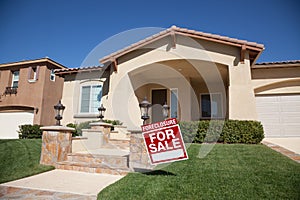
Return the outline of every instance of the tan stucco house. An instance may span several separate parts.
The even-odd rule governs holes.
[[[100,59],[102,67],[97,67],[77,69],[63,69],[56,72],[59,76],[65,77],[65,81],[62,101],[69,110],[64,117],[64,123],[96,119],[97,111],[96,107],[102,104],[106,107],[105,118],[120,120],[130,129],[139,128],[142,123],[140,112],[139,103],[146,97],[152,105],[150,112],[150,122],[162,121],[162,105],[166,103],[170,106],[170,117],[175,117],[182,121],[186,121],[206,119],[222,119],[261,120],[265,128],[266,137],[285,137],[300,136],[300,95],[300,61],[293,61],[256,64],[256,61],[264,49],[264,45],[237,39],[172,26],[172,27]]]
[[[19,125],[25,124],[54,125],[56,120],[54,119],[55,113],[53,106],[62,98],[62,94],[64,79],[54,74],[54,69],[62,69],[67,68],[62,65],[48,58],[41,58],[43,59],[29,60],[10,63],[0,64],[0,139],[18,138]]]

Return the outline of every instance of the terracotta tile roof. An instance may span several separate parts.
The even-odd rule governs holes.
[[[100,61],[101,63],[105,63],[109,61],[111,61],[111,59],[115,59],[125,54],[138,48],[154,41],[162,38],[170,34],[176,34],[188,36],[206,40],[208,40],[221,43],[240,47],[244,45],[249,49],[255,51],[260,52],[264,50],[264,45],[253,42],[249,42],[245,40],[241,40],[234,38],[232,38],[215,34],[207,33],[202,32],[194,30],[189,30],[189,29],[172,26],[172,27],[160,32],[140,41],[122,49],[107,56],[103,57]]]
[[[103,67],[101,66],[88,66],[90,67],[85,67],[71,68],[59,69],[55,70],[55,74],[62,75],[67,74],[71,74],[81,72],[89,72],[94,71],[103,70]]]
[[[58,68],[62,69],[66,69],[68,68],[59,63],[47,57],[45,58],[36,59],[30,60],[25,60],[16,62],[6,63],[0,64],[0,67],[7,67],[23,65],[37,63],[46,62],[50,63],[54,65]]]
[[[257,63],[254,65],[275,65],[290,64],[300,64],[300,60],[292,60],[288,61],[281,61],[269,62],[265,62]]]
[[[250,67],[253,69],[259,69],[276,68],[282,68],[299,67],[300,65],[300,60],[291,60],[289,61],[283,61],[267,62],[257,63],[254,65]]]

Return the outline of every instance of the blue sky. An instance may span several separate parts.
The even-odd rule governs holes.
[[[300,60],[300,3],[296,0],[253,0],[249,1],[237,0],[211,0],[207,1],[197,0],[186,0],[182,1],[166,0],[139,1],[135,0],[121,1],[61,0],[0,0],[0,63],[11,62],[46,57],[46,56],[68,67],[79,67],[88,55],[98,44],[119,33],[132,29],[146,27],[156,27],[167,28],[173,25],[205,32],[213,33],[235,38],[256,42],[264,44],[266,49],[257,62],[273,61]],[[96,65],[99,63],[93,63],[89,65]]]

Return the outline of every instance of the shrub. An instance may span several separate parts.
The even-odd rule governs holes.
[[[206,142],[210,143],[212,142],[233,143],[256,144],[261,142],[264,137],[263,127],[261,123],[257,121],[226,120],[224,121],[220,120],[202,120],[204,121],[188,122],[180,122],[180,125],[184,141],[187,142],[201,143]]]
[[[180,122],[180,127],[182,135],[184,142],[189,143],[196,142],[193,140],[195,140],[199,126],[199,122],[197,121],[193,121],[189,122]]]
[[[77,125],[74,124],[76,128],[76,131],[77,135],[82,135],[82,129],[89,129],[91,128],[90,123],[96,122],[100,122],[98,121],[92,120],[94,121],[88,121],[80,123]],[[118,120],[103,120],[103,122],[108,123],[114,125],[122,125],[123,123]],[[113,126],[112,129],[113,131]]]
[[[68,127],[76,129],[74,130],[76,131],[72,132],[72,137],[74,137],[79,136],[77,128],[77,125],[72,123],[70,123],[66,125]]]
[[[38,125],[33,125],[27,124],[25,125],[20,125],[19,128],[19,132],[18,130],[19,136],[19,138],[22,139],[29,139],[42,138],[42,130],[39,128],[42,126]]]
[[[103,120],[103,122],[108,123],[114,125],[122,125],[123,123],[118,120],[109,120],[105,119],[107,120]]]

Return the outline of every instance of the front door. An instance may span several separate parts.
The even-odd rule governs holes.
[[[162,121],[164,120],[162,109],[162,107],[167,101],[167,89],[158,89],[156,90],[152,90],[152,117],[151,119],[152,123]]]

